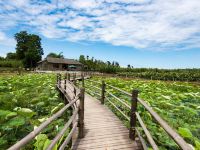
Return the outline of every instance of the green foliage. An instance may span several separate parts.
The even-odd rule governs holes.
[[[60,54],[52,53],[50,53],[46,56],[48,57],[59,58],[63,58],[64,60],[64,57],[63,52],[58,53]]]
[[[196,150],[200,150],[200,141],[195,140],[195,142]]]
[[[87,57],[86,60],[84,55],[80,55],[79,59],[79,63],[80,62],[85,65],[85,70],[90,71],[97,71],[107,73],[116,73],[119,69],[120,67],[118,62],[113,62],[111,63],[110,61],[104,62],[100,60],[97,60],[92,57],[90,60],[88,55]]]
[[[58,106],[54,107],[51,111],[51,114],[53,114],[60,110],[63,106],[64,108],[64,103],[59,103]]]
[[[13,110],[16,110],[18,114],[24,117],[30,118],[34,116],[36,113],[31,110],[31,109],[18,107]]]
[[[22,62],[18,60],[9,60],[3,59],[5,60],[0,60],[0,67],[4,67],[5,69],[5,67],[12,68],[18,68],[23,66]]]
[[[84,55],[80,55],[79,60],[80,63],[84,64],[86,60],[85,61],[85,56]]]
[[[43,134],[39,134],[36,138],[36,141],[34,145],[36,150],[43,150],[44,145],[46,148],[46,146],[48,142],[45,142],[49,140],[48,139],[47,135]]]
[[[26,31],[22,31],[20,32],[15,34],[15,39],[17,42],[16,48],[16,52],[17,58],[23,62],[25,68],[31,68],[36,67],[37,63],[37,62],[41,60],[43,54],[43,50],[41,46],[41,39],[38,35],[30,34],[29,35]]]
[[[16,60],[17,58],[17,57],[16,53],[8,52],[10,53],[7,53],[6,59]]]
[[[24,118],[20,116],[16,116],[16,117],[11,119],[6,123],[5,127],[12,128],[13,127],[17,127],[21,126],[25,124],[25,119]]]
[[[60,110],[64,105],[59,99],[57,90],[55,89],[55,85],[56,79],[55,75],[33,74],[26,74],[28,75],[20,76],[0,77],[0,138],[0,149],[6,149],[24,137],[29,133],[36,127],[38,126],[44,121],[52,115],[51,110],[58,106]],[[55,137],[55,136],[62,128],[66,119],[68,119],[68,113],[65,113],[60,119],[56,120],[44,130],[41,134],[47,136],[46,142],[42,144],[43,140],[34,140],[23,148],[26,149],[34,149],[34,145],[36,149],[38,150],[42,147],[38,147],[40,144],[43,145],[42,150],[48,145],[50,140]],[[32,144],[36,143],[35,145]]]
[[[97,71],[103,73],[113,73],[117,75],[122,77],[139,78],[155,80],[175,81],[200,81],[200,69],[168,69],[148,68],[133,68],[133,66],[129,65],[131,64],[127,65],[127,68],[120,67],[119,63],[114,61],[112,63],[109,61],[105,62],[100,60],[97,60],[92,57],[93,58],[89,58],[89,56],[85,57],[84,55],[80,55],[79,59],[79,63],[80,62],[85,65],[85,70],[90,71]]]
[[[172,127],[190,144],[197,150],[199,149],[200,129],[200,86],[185,82],[171,82],[143,80],[136,79],[134,80],[126,80],[118,78],[104,78],[96,77],[91,80],[99,81],[104,80],[108,84],[112,85],[130,93],[131,93],[133,89],[139,89],[140,93],[139,97],[145,100],[146,103],[150,106]],[[138,111],[147,127],[161,150],[172,149],[179,149],[175,143],[167,134],[157,123],[153,118],[145,109],[145,108],[138,104]],[[130,115],[130,110],[121,103],[107,94],[106,95],[107,99],[111,100],[122,112],[128,116]],[[125,102],[130,105],[131,98],[127,96],[118,91],[108,87],[107,85],[107,90]],[[119,118],[129,127],[129,122],[113,107],[105,100],[106,103]],[[86,91],[90,94],[100,99],[100,97],[92,92],[91,91],[97,90],[90,86],[90,82],[86,80],[85,83],[86,87]],[[97,84],[96,86],[100,87],[101,84]]]
[[[120,68],[120,70],[117,74],[120,76],[136,78],[140,78],[147,79],[156,80],[181,81],[200,81],[200,69],[169,69],[145,68]]]
[[[193,136],[189,129],[185,128],[180,128],[182,127],[178,128],[178,132],[182,137],[187,138],[192,138]]]
[[[36,137],[36,141],[34,145],[35,146],[35,150],[46,150],[48,146],[51,142],[51,140],[49,140],[47,135],[45,134],[40,134]],[[57,143],[52,150],[57,150],[58,148],[57,147]]]

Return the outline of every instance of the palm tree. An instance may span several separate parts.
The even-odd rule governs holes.
[[[58,54],[52,52],[48,54],[47,57],[59,58],[63,58],[64,60],[64,57],[63,52],[61,52]]]

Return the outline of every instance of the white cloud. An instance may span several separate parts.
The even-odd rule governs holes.
[[[26,27],[32,29],[34,32],[39,33],[48,38],[60,38],[75,41],[101,41],[115,45],[121,45],[154,50],[190,49],[188,48],[200,47],[200,0],[169,0],[165,1],[161,0],[89,0],[85,1],[81,0],[51,0],[50,2],[39,0],[40,1],[32,0],[18,0],[14,2],[10,0],[6,1],[0,0],[0,30],[6,32],[18,26]]]
[[[86,1],[80,0],[71,0],[70,3],[71,1],[71,5],[75,8],[87,9],[88,8],[96,8],[98,6],[98,2],[95,0],[86,0],[88,1],[84,0]]]
[[[14,39],[7,37],[6,34],[0,31],[0,45],[7,46],[14,46],[16,44]]]

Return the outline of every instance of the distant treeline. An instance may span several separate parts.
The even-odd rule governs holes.
[[[130,77],[141,78],[146,79],[157,80],[174,81],[200,81],[200,69],[160,69],[154,68],[156,69],[150,68],[121,68],[121,70],[117,73],[119,76]]]
[[[86,71],[96,71],[104,73],[117,73],[120,69],[119,63],[115,61],[112,62],[108,61],[105,62],[101,60],[94,59],[94,57],[89,58],[89,56],[80,55],[79,59],[79,63],[80,61],[83,65],[84,63],[85,68],[83,69]]]
[[[182,81],[200,81],[200,69],[168,69],[148,68],[134,68],[133,66],[129,65],[128,64],[126,68],[122,67],[120,67],[119,63],[115,61],[109,61],[103,62],[105,61],[95,59],[92,57],[82,55],[79,57],[79,61],[85,65],[85,71],[97,71],[103,73],[108,73],[117,74],[118,76],[135,78],[139,78],[155,80]]]
[[[23,65],[22,61],[14,59],[9,57],[11,53],[8,53],[6,58],[0,57],[0,67],[3,68],[16,68],[23,67]]]

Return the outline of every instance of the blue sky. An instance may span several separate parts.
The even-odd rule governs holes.
[[[82,54],[97,58],[103,60],[118,61],[123,66],[130,64],[136,67],[180,68],[200,68],[200,0],[169,0],[165,1],[161,0],[76,0],[9,0],[0,0],[0,55],[5,56],[7,52],[15,51],[15,41],[12,35],[22,30],[26,30],[30,33],[37,34],[42,38],[42,44],[45,54],[52,52],[63,52],[67,58],[77,58]]]

